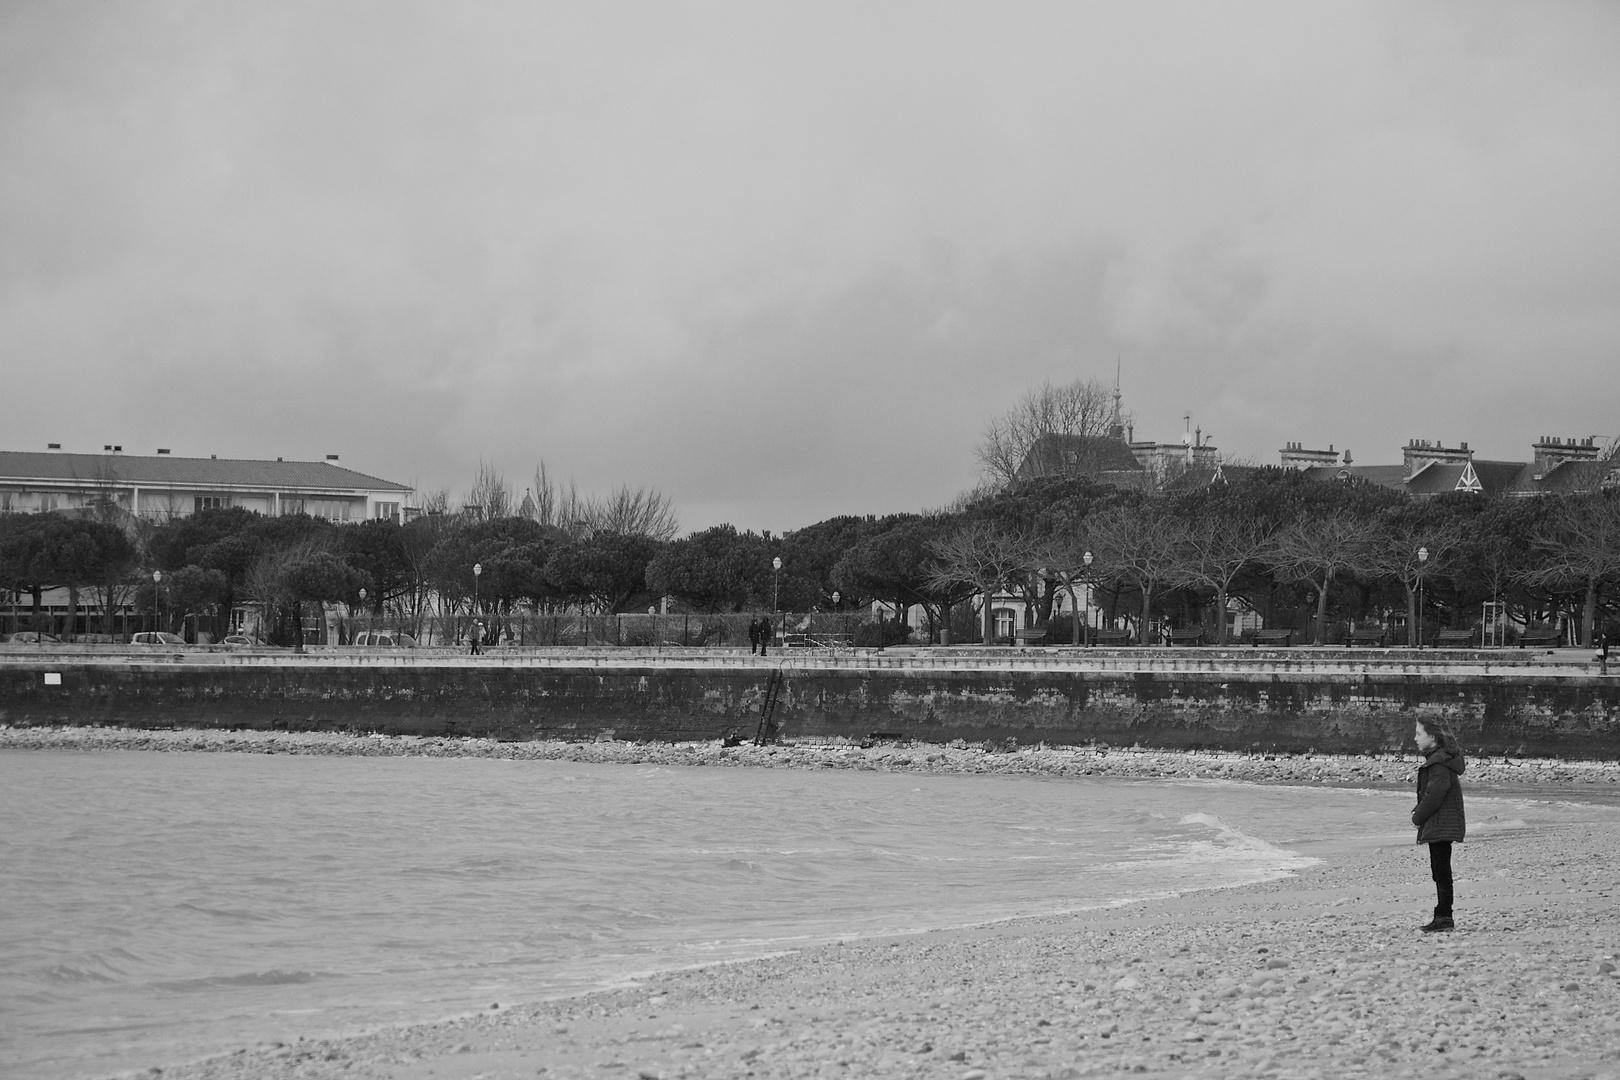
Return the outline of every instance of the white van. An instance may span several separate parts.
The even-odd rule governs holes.
[[[360,632],[354,637],[352,644],[358,646],[387,647],[401,647],[406,648],[417,647],[417,642],[413,637],[402,632],[383,630],[370,630]]]

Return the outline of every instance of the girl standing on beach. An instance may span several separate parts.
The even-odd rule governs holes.
[[[1418,828],[1417,843],[1429,845],[1431,873],[1436,886],[1437,900],[1433,920],[1420,929],[1426,933],[1453,930],[1453,883],[1451,867],[1452,843],[1465,840],[1466,825],[1460,778],[1466,768],[1462,753],[1451,733],[1432,721],[1418,719],[1415,728],[1415,740],[1419,751],[1425,755],[1425,763],[1417,772],[1417,805],[1412,814],[1412,822]]]

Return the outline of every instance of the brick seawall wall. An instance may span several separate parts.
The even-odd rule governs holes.
[[[1142,661],[1112,666],[886,665],[855,660],[820,667],[789,664],[777,718],[786,736],[863,736],[881,730],[933,742],[1016,738],[1019,742],[1327,752],[1388,751],[1409,743],[1415,717],[1437,717],[1451,724],[1470,753],[1620,759],[1620,678],[1586,670],[1544,671],[1531,667],[1471,670],[1466,664],[1344,667],[1291,661],[1282,667],[1257,662],[1183,670],[1139,655]],[[327,657],[258,663],[175,659],[152,663],[104,657],[0,658],[0,724],[320,730],[505,738],[696,740],[718,738],[734,727],[753,734],[771,666],[743,659],[690,665],[620,658],[611,664],[566,659],[520,663],[424,658],[383,663]]]

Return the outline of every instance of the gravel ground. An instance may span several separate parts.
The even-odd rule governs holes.
[[[252,1047],[206,1061],[160,1068],[165,1080],[321,1078],[781,1078],[821,1077],[1056,1078],[1124,1073],[1211,1077],[1620,1077],[1620,920],[1616,908],[1620,821],[1493,834],[1457,848],[1458,931],[1421,936],[1433,897],[1423,848],[1294,844],[1323,863],[1282,881],[1068,916],[899,938],[850,941],[742,963],[655,975],[628,987],[558,1001],[493,1007],[474,1016],[338,1039]],[[102,729],[0,729],[0,749],[53,748],[484,756],[602,761],[1199,777],[1357,784],[1406,782],[1417,758],[1256,755],[1073,749],[987,753],[981,748],[778,748],[541,744],[206,731],[142,732]],[[1578,795],[1607,790],[1619,771],[1612,763],[1470,762],[1469,776],[1505,792],[1545,786]]]
[[[1421,759],[1415,754],[1340,755],[1247,753],[1223,751],[1169,751],[1111,747],[1019,747],[1014,744],[884,744],[867,748],[840,742],[723,748],[716,743],[502,742],[490,739],[365,735],[325,732],[272,733],[218,729],[153,730],[92,727],[0,727],[0,749],[187,751],[385,756],[475,757],[635,764],[839,768],[930,773],[986,773],[1218,779],[1372,786],[1410,784]],[[1548,788],[1620,785],[1620,762],[1469,758],[1467,775],[1473,786]]]

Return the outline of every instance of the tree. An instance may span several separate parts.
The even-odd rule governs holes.
[[[1523,586],[1532,568],[1534,536],[1541,530],[1550,500],[1532,499],[1495,499],[1482,501],[1470,495],[1468,508],[1477,511],[1459,523],[1462,538],[1453,579],[1463,602],[1495,601],[1502,603],[1505,615],[1517,600],[1520,618],[1527,624],[1531,621],[1530,599]]]
[[[1203,511],[1184,521],[1179,533],[1180,546],[1179,557],[1172,562],[1171,578],[1179,584],[1214,590],[1218,626],[1217,635],[1219,644],[1226,645],[1229,637],[1226,614],[1230,592],[1239,575],[1259,562],[1267,551],[1277,526],[1267,519],[1231,506],[1206,504]]]
[[[1538,567],[1527,576],[1531,581],[1577,592],[1581,599],[1581,645],[1592,648],[1599,616],[1599,600],[1604,588],[1620,584],[1620,494],[1603,493],[1567,496],[1555,504],[1544,527],[1533,538]]]
[[[1094,516],[1087,523],[1086,532],[1094,554],[1093,575],[1098,579],[1133,586],[1141,592],[1141,608],[1137,643],[1147,645],[1153,597],[1159,588],[1173,581],[1184,565],[1186,541],[1184,522],[1168,513],[1162,503],[1147,501],[1133,507],[1118,507]]]
[[[229,594],[229,585],[225,574],[217,569],[206,569],[192,564],[164,574],[162,586],[170,609],[169,625],[175,625],[177,615],[181,626],[188,614],[201,616],[215,612]]]
[[[593,533],[647,538],[656,541],[673,540],[679,531],[679,518],[672,501],[654,489],[622,485],[604,498],[588,500],[585,509],[585,517]]]
[[[1422,624],[1419,602],[1424,582],[1447,576],[1454,569],[1463,538],[1460,528],[1439,507],[1422,503],[1402,506],[1381,516],[1368,538],[1369,548],[1364,568],[1370,573],[1398,583],[1405,592],[1409,644],[1422,644],[1418,634]]]
[[[480,460],[475,473],[472,487],[463,504],[463,511],[476,520],[488,521],[510,516],[513,510],[511,492],[500,472],[491,464]]]
[[[316,530],[321,526],[307,517],[295,518],[293,524],[281,525],[241,508],[210,508],[191,515],[172,519],[154,529],[146,546],[155,567],[170,575],[188,565],[220,572],[224,577],[224,590],[213,607],[218,613],[214,629],[215,634],[222,637],[227,629],[229,614],[242,592],[245,575],[265,543],[284,543],[288,534]]]
[[[44,515],[20,514],[0,514],[0,578],[15,597],[28,592],[32,597],[32,618],[37,621],[43,601],[43,591],[51,582],[52,572],[49,564],[45,524],[49,519]]]
[[[805,610],[833,607],[832,594],[840,591],[839,606],[859,607],[871,602],[875,595],[856,589],[842,589],[833,581],[833,572],[840,560],[853,546],[882,529],[876,517],[847,515],[828,519],[788,533],[781,538],[780,553],[784,566],[781,575],[781,602],[789,610]]]
[[[1316,626],[1313,640],[1316,645],[1324,645],[1329,592],[1336,579],[1343,575],[1366,571],[1373,567],[1378,529],[1371,519],[1342,509],[1320,516],[1302,516],[1282,526],[1273,536],[1266,553],[1267,559],[1283,579],[1309,584],[1317,594]]]
[[[771,552],[768,541],[753,532],[740,533],[731,525],[725,524],[695,533],[667,545],[654,556],[646,570],[647,585],[655,592],[675,597],[702,612],[739,611],[751,600],[758,601],[769,593]]]
[[[387,604],[394,603],[408,596],[413,584],[412,566],[407,557],[404,540],[405,528],[391,519],[371,519],[340,530],[336,536],[337,550],[350,565],[368,575],[372,582],[368,597],[372,610],[381,613]]]
[[[647,536],[612,533],[596,533],[587,539],[565,544],[554,553],[544,566],[543,575],[561,594],[615,614],[627,610],[633,600],[645,600],[648,594],[647,574],[649,565],[659,552],[661,542]]]
[[[135,564],[135,550],[127,534],[121,528],[94,520],[53,514],[47,516],[42,525],[42,537],[45,547],[43,569],[56,585],[68,587],[70,616],[66,636],[71,640],[75,634],[80,591],[126,575]],[[111,621],[104,607],[104,624]]]
[[[991,521],[980,520],[967,522],[930,540],[927,546],[935,561],[927,569],[928,585],[938,592],[947,594],[965,588],[967,597],[976,592],[983,594],[983,641],[989,644],[994,636],[992,598],[1001,586],[1025,573],[1033,562],[1035,550],[1029,537]]]
[[[1081,379],[1055,386],[1048,382],[1028,392],[1007,412],[989,423],[975,451],[986,479],[1001,487],[1013,486],[1018,479],[1019,470],[1040,438],[1049,435],[1102,437],[1108,435],[1114,422],[1114,393],[1101,380]]]
[[[911,605],[922,605],[934,631],[940,618],[949,614],[941,609],[941,596],[935,586],[934,568],[935,558],[930,544],[942,534],[940,521],[913,515],[895,515],[880,520],[872,534],[855,544],[834,566],[831,578],[836,587],[853,595],[866,594],[893,602],[899,619]]]

